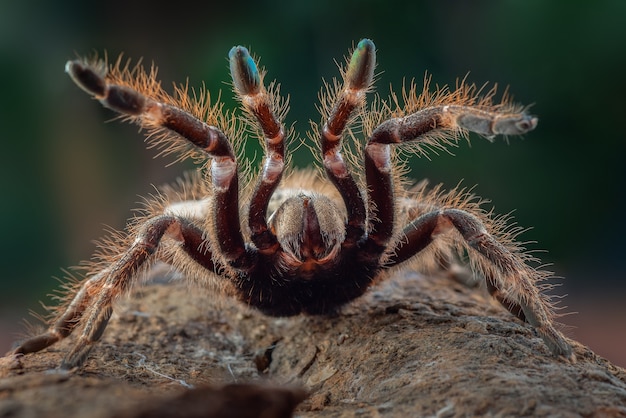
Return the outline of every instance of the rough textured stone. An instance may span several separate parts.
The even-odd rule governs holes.
[[[412,416],[454,417],[459,416],[626,416],[626,372],[574,342],[577,363],[552,357],[540,338],[491,300],[481,289],[472,289],[448,277],[428,277],[406,272],[398,274],[333,317],[267,318],[236,303],[178,283],[146,285],[118,305],[101,343],[96,346],[83,369],[64,373],[54,370],[72,340],[55,345],[43,352],[19,358],[3,358],[0,367],[0,417],[57,417],[238,416],[288,417],[307,392],[308,398],[297,406],[296,414],[303,417]]]

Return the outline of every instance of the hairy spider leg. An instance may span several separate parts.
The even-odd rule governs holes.
[[[115,262],[111,266],[102,277],[103,282],[100,290],[85,301],[87,317],[84,323],[81,334],[60,365],[60,369],[69,369],[82,365],[86,359],[92,347],[101,337],[112,314],[112,307],[115,297],[126,292],[132,284],[138,270],[143,266],[154,259],[154,255],[163,237],[167,237],[181,243],[181,247],[195,260],[205,267],[215,271],[215,267],[205,252],[201,250],[203,232],[185,219],[175,216],[162,215],[151,219],[142,226],[131,247]]]
[[[239,226],[239,206],[237,164],[233,148],[225,134],[218,128],[202,121],[181,108],[154,100],[127,86],[112,84],[95,69],[79,61],[69,61],[65,69],[77,85],[100,101],[105,106],[131,119],[142,126],[154,129],[165,129],[175,133],[205,153],[211,160],[211,179],[213,183],[214,196],[213,215],[215,223],[223,227],[218,228],[217,235],[222,255],[227,262],[234,265],[249,265],[250,261]]]
[[[368,239],[383,247],[388,243],[393,234],[395,210],[393,196],[393,182],[390,145],[419,140],[423,136],[436,130],[454,132],[463,130],[477,133],[490,138],[496,135],[521,135],[535,128],[537,119],[524,113],[502,113],[458,105],[444,105],[430,107],[402,117],[388,119],[377,127],[372,133],[365,148],[364,160],[369,200],[375,204],[377,215],[371,222],[371,231]]]
[[[346,226],[346,237],[341,247],[347,248],[352,247],[365,235],[366,209],[363,197],[341,154],[341,140],[344,129],[350,123],[353,116],[365,103],[365,96],[373,81],[374,68],[376,64],[375,45],[370,39],[363,39],[358,44],[352,56],[344,75],[344,84],[336,99],[328,119],[322,128],[321,137],[321,148],[323,159],[323,165],[327,176],[339,191],[343,199],[348,215]]]
[[[561,334],[552,324],[552,315],[549,304],[534,284],[538,277],[537,272],[525,263],[520,257],[509,250],[489,233],[480,219],[471,213],[463,210],[451,208],[443,208],[425,214],[417,218],[404,229],[405,241],[396,248],[396,252],[390,258],[389,265],[395,265],[409,258],[429,245],[438,234],[454,229],[459,232],[467,244],[490,263],[490,266],[482,266],[482,262],[478,261],[481,274],[485,277],[488,291],[504,307],[521,320],[530,324],[541,337],[553,353],[568,358],[573,358],[572,348],[565,340]]]
[[[285,128],[272,109],[274,101],[272,97],[265,88],[257,66],[246,48],[238,46],[232,48],[229,54],[231,74],[235,91],[245,111],[252,115],[263,132],[265,155],[261,173],[257,181],[250,203],[248,220],[251,233],[251,239],[260,253],[269,255],[278,252],[280,245],[275,235],[268,227],[266,216],[269,201],[281,180],[285,165]]]
[[[100,339],[112,314],[112,305],[115,298],[129,289],[138,270],[153,258],[161,240],[165,236],[179,242],[181,247],[189,256],[208,270],[217,271],[210,254],[205,251],[203,245],[203,231],[187,220],[175,216],[161,215],[153,218],[143,224],[130,248],[107,268],[92,276],[84,282],[64,311],[46,332],[22,342],[12,353],[17,354],[26,354],[39,351],[70,335],[79,323],[83,324],[82,332],[71,351],[67,354],[60,366],[61,369],[69,369],[83,365],[93,345]]]
[[[401,144],[409,142],[417,142],[428,139],[428,135],[436,131],[451,132],[468,131],[491,137],[499,134],[506,135],[521,135],[536,128],[537,118],[523,113],[504,113],[459,105],[441,105],[429,107],[403,117],[391,118],[382,123],[373,130],[365,147],[364,158],[368,196],[377,209],[376,217],[371,220],[371,230],[368,239],[381,246],[386,246],[394,234],[395,214],[392,166],[390,144]],[[418,240],[401,246],[391,255],[390,262],[393,265],[401,263],[423,249],[430,241],[423,243]],[[421,237],[421,233],[414,236]],[[413,230],[409,226],[407,230]]]
[[[391,267],[407,260],[427,247],[437,235],[452,229],[459,232],[469,247],[490,264],[480,269],[486,278],[489,292],[514,315],[532,325],[554,354],[571,357],[572,353],[571,347],[553,326],[551,308],[534,283],[540,276],[519,256],[500,243],[489,233],[481,220],[470,212],[453,208],[443,208],[422,215],[410,223],[403,231],[405,239],[401,241],[390,255],[386,267]],[[393,181],[390,150],[390,145],[423,139],[425,135],[435,130],[452,131],[463,130],[478,133],[489,138],[498,135],[521,135],[535,128],[538,119],[524,113],[505,113],[458,105],[442,105],[424,109],[403,117],[389,119],[374,129],[365,148],[366,178],[369,196],[377,209],[377,216],[371,222],[372,226],[368,239],[384,247],[392,238],[395,212],[393,196]],[[485,264],[482,259],[476,262],[480,265]]]
[[[211,167],[214,190],[214,221],[224,227],[217,230],[218,241],[225,260],[233,266],[248,266],[252,264],[251,255],[246,251],[238,220],[238,182],[236,160],[230,143],[222,131],[199,120],[180,108],[153,100],[128,87],[109,83],[97,70],[79,61],[69,61],[65,69],[81,88],[97,98],[103,105],[117,112],[137,119],[140,124],[147,126],[157,126],[175,132],[205,152],[211,159]],[[115,296],[129,288],[138,269],[151,259],[164,236],[179,242],[181,247],[191,258],[210,271],[216,271],[211,252],[203,245],[206,234],[200,229],[184,219],[176,216],[162,215],[149,220],[139,230],[131,247],[108,268],[86,280],[64,312],[46,333],[27,340],[14,350],[15,354],[38,351],[69,335],[80,321],[85,323],[81,336],[62,364],[62,368],[78,367],[85,359],[92,344],[100,338],[112,312],[111,305]],[[102,288],[103,292],[94,292],[95,288]],[[80,320],[87,315],[86,321]]]

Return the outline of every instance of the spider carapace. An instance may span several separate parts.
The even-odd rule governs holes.
[[[224,112],[220,103],[212,104],[206,90],[192,91],[185,85],[175,86],[173,96],[162,89],[153,66],[150,71],[118,61],[113,66],[97,59],[68,61],[66,69],[73,81],[105,106],[145,128],[153,145],[205,161],[197,175],[191,175],[147,201],[145,211],[131,220],[125,233],[116,233],[104,240],[81,281],[68,285],[65,302],[58,307],[47,331],[21,343],[12,353],[23,354],[39,351],[79,330],[80,334],[61,365],[62,369],[80,366],[103,332],[112,313],[114,300],[128,291],[140,275],[158,260],[167,262],[213,291],[224,292],[269,315],[329,314],[362,295],[390,269],[405,265],[415,269],[460,255],[468,258],[476,277],[484,278],[488,291],[515,316],[531,325],[553,353],[573,359],[571,346],[556,328],[554,308],[543,290],[550,273],[534,266],[538,263],[515,239],[521,229],[511,225],[507,216],[496,216],[483,208],[482,201],[468,190],[457,188],[446,192],[439,186],[411,185],[405,176],[407,171],[395,148],[422,153],[429,148],[444,148],[473,132],[487,138],[525,134],[535,128],[538,120],[504,95],[501,101],[494,101],[495,88],[487,91],[460,81],[454,90],[444,87],[429,93],[429,77],[425,78],[422,92],[413,84],[384,100],[377,96],[368,107],[365,97],[372,89],[377,54],[372,40],[362,39],[341,71],[342,81],[326,84],[320,96],[321,124],[313,124],[309,137],[318,144],[314,151],[322,170],[290,170],[286,162],[286,144],[294,135],[283,123],[288,108],[275,83],[264,85],[264,74],[245,47],[233,47],[229,54],[233,87],[243,112]],[[263,164],[253,180],[248,166],[237,161],[238,151],[250,136],[260,137],[264,150]]]

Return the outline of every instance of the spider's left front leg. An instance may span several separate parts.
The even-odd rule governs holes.
[[[479,215],[455,208],[444,207],[418,217],[402,231],[405,237],[390,254],[387,267],[394,266],[410,258],[425,248],[440,234],[454,229],[460,234],[475,265],[486,278],[489,291],[497,299],[513,314],[532,325],[553,353],[573,359],[572,347],[554,325],[552,308],[547,299],[539,290],[536,282],[544,278],[545,274],[532,268],[525,263],[526,256],[514,245],[507,245],[497,240],[498,231],[490,231]],[[420,141],[429,133],[435,130],[447,131],[466,130],[490,137],[498,134],[511,135],[523,134],[535,128],[537,119],[524,113],[512,113],[504,114],[495,110],[478,109],[466,106],[449,105],[427,108],[402,118],[389,119],[374,129],[365,148],[365,166],[369,200],[375,205],[377,212],[371,223],[371,231],[367,240],[381,246],[388,245],[394,234],[395,209],[390,145],[411,141]]]
[[[262,168],[250,202],[248,221],[251,233],[251,240],[261,254],[270,255],[276,253],[281,247],[275,235],[268,226],[266,216],[269,202],[283,175],[285,164],[285,128],[274,108],[279,100],[273,97],[266,89],[256,64],[245,47],[235,46],[229,53],[231,76],[233,80],[234,89],[245,110],[254,118],[263,134],[265,155]]]

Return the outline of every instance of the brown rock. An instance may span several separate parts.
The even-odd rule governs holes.
[[[481,289],[471,289],[447,277],[427,277],[404,272],[376,288],[335,317],[267,318],[240,305],[177,283],[148,285],[135,291],[130,298],[119,303],[103,338],[82,369],[64,373],[54,370],[71,341],[60,343],[43,352],[19,358],[5,358],[0,365],[0,417],[76,417],[239,416],[288,417],[308,392],[308,398],[297,407],[297,416],[399,416],[566,416],[626,417],[626,372],[575,342],[576,364],[552,356],[542,341],[534,332],[490,300]]]

